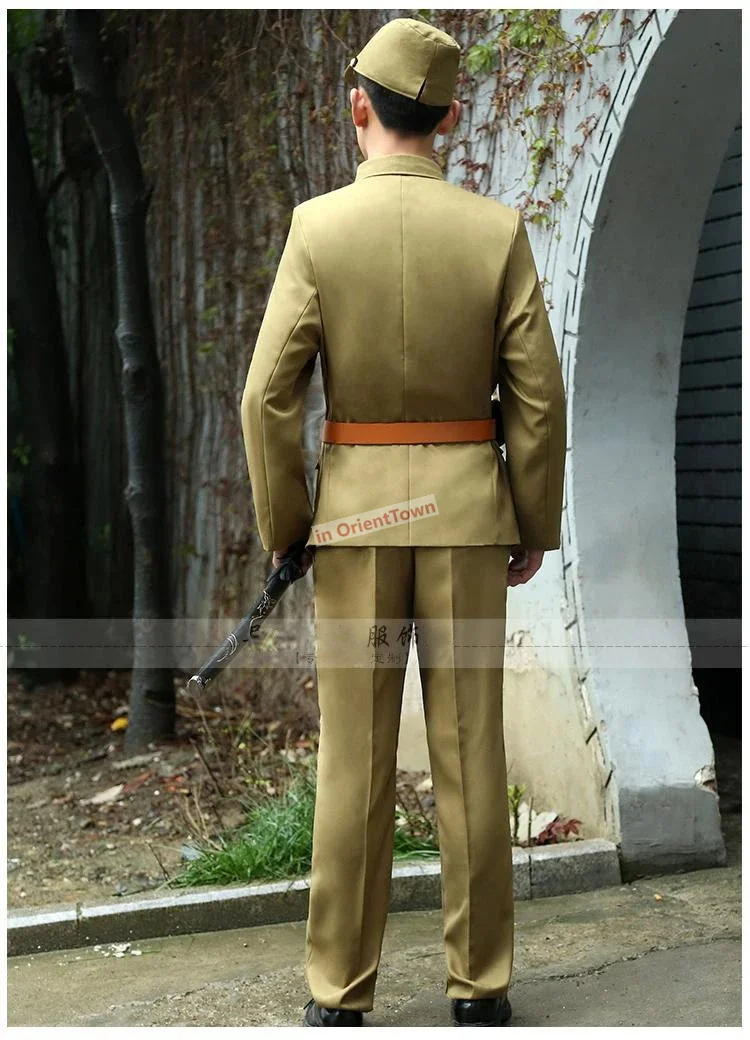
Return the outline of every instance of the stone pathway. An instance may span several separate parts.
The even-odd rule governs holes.
[[[730,867],[669,876],[598,891],[518,903],[515,975],[511,993],[515,1026],[621,1026],[731,1026],[740,1025],[740,870],[737,862]],[[144,941],[117,957],[105,947],[11,958],[8,969],[8,1010],[10,1026],[298,1026],[307,995],[303,972],[304,922]],[[365,1017],[369,1026],[450,1026],[449,1004],[444,992],[444,960],[439,912],[408,912],[389,917],[374,1011]]]

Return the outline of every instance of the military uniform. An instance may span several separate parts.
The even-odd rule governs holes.
[[[250,366],[240,411],[259,533],[265,549],[283,549],[300,538],[317,547],[313,569],[321,720],[306,969],[312,995],[322,1007],[371,1010],[389,899],[398,731],[408,640],[398,641],[399,624],[415,622],[431,768],[438,814],[448,995],[457,998],[496,997],[508,989],[513,957],[512,875],[501,693],[509,547],[559,548],[566,436],[564,391],[561,370],[524,221],[517,210],[450,184],[433,158],[406,153],[374,156],[359,163],[354,182],[296,206]],[[349,65],[378,83],[433,105],[453,99],[459,46],[450,36],[414,19],[396,19],[378,32]],[[301,443],[304,394],[319,353],[327,404],[314,501],[308,496]],[[356,517],[384,513],[393,504],[434,499],[433,512],[394,512],[392,522],[355,526]],[[355,661],[346,655],[337,623],[359,626],[363,651]],[[466,656],[464,631],[480,624],[490,646],[482,658]],[[505,432],[505,457],[494,438],[490,397],[498,384]],[[366,635],[381,631],[388,625],[390,659],[378,663]],[[441,636],[426,660],[420,651],[419,625],[434,623]],[[335,529],[339,518],[349,518],[346,537]]]

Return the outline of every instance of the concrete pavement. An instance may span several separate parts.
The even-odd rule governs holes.
[[[514,1009],[513,1025],[642,1025],[731,1026],[740,1024],[740,869],[736,861],[729,867],[651,879],[592,892],[517,903],[516,962],[511,997]],[[304,922],[143,940],[119,957],[105,955],[107,947],[17,957],[8,961],[8,1024],[18,1026],[269,1026],[298,1025],[307,993],[303,974]],[[365,1019],[369,1026],[450,1026],[449,1003],[444,993],[444,959],[439,911],[395,913],[389,918],[374,1009]]]

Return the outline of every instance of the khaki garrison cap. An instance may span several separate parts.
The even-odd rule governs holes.
[[[453,100],[461,48],[453,37],[425,22],[409,18],[396,18],[383,25],[348,64],[344,73],[344,81],[347,88],[354,86],[354,70],[388,89],[428,105],[437,106],[449,105]]]

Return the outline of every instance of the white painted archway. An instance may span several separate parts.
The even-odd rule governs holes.
[[[707,782],[714,756],[692,680],[690,651],[685,627],[678,570],[674,465],[675,419],[684,318],[703,220],[728,138],[740,109],[741,28],[739,11],[658,11],[645,33],[630,45],[630,57],[612,94],[611,108],[597,129],[580,209],[568,228],[573,237],[564,294],[562,350],[569,404],[570,443],[563,553],[564,586],[581,699],[604,766],[603,794],[610,833],[620,844],[625,874],[721,862],[724,856],[716,795]],[[633,619],[649,619],[655,641],[669,643],[657,667],[614,666],[610,645],[620,618],[625,642]]]
[[[509,594],[505,716],[511,781],[527,783],[536,805],[584,820],[584,837],[607,836],[619,844],[624,874],[720,863],[724,857],[717,798],[710,781],[714,756],[693,683],[679,579],[675,506],[675,418],[683,327],[702,223],[730,131],[740,107],[740,15],[738,11],[628,11],[634,24],[646,23],[626,48],[626,62],[617,62],[617,18],[604,42],[611,46],[595,57],[592,80],[611,86],[610,106],[602,116],[599,97],[582,98],[565,116],[565,140],[575,140],[577,124],[591,115],[599,119],[566,192],[570,207],[561,215],[560,240],[529,228],[540,274],[552,283],[551,318],[565,374],[570,429],[562,551],[550,555],[532,585]],[[407,678],[400,761],[405,767],[426,767],[416,662],[411,656]],[[503,154],[490,156],[494,196],[515,205],[519,181],[513,174],[525,156],[512,156],[512,135]],[[627,650],[618,665],[606,644],[631,640],[639,630],[643,641],[670,645],[642,668]],[[565,10],[560,17],[571,33],[579,11]]]

